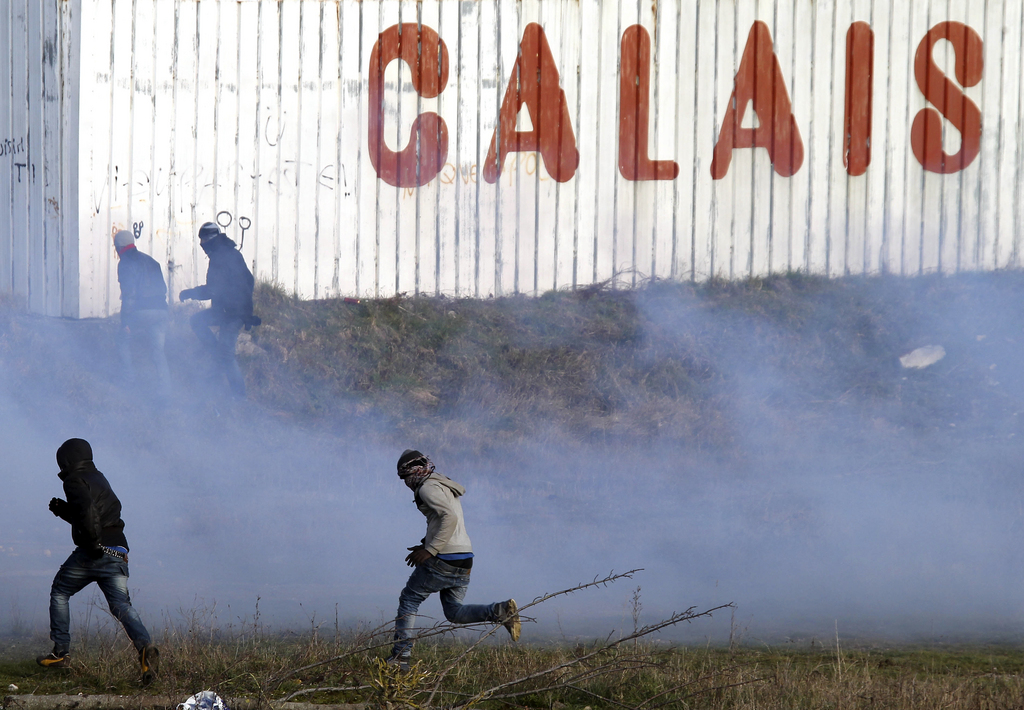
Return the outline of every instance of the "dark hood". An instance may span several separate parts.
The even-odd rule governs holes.
[[[218,236],[201,242],[200,245],[204,252],[208,255],[215,251],[227,248],[231,249],[235,249],[236,245],[234,241],[222,234]]]
[[[68,472],[75,469],[81,464],[85,462],[92,462],[93,456],[92,450],[90,445],[86,440],[78,438],[73,438],[64,442],[58,449],[56,453],[56,459],[62,473]]]

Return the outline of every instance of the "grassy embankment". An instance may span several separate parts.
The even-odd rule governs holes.
[[[526,439],[641,446],[655,440],[715,454],[753,454],[759,445],[750,429],[784,435],[807,427],[840,437],[863,428],[903,449],[937,431],[970,445],[1013,437],[1021,426],[1016,414],[1024,401],[1019,354],[1024,335],[1024,273],[1006,272],[981,276],[848,278],[833,281],[796,275],[739,283],[680,284],[659,282],[633,292],[596,287],[529,298],[486,299],[390,298],[353,305],[337,301],[301,302],[269,287],[259,291],[259,311],[266,317],[255,347],[245,347],[252,393],[265,407],[321,425],[352,420],[369,413],[381,428],[405,440],[481,451]],[[928,343],[943,345],[948,357],[923,371],[902,369],[898,356]]]
[[[264,284],[257,289],[257,309],[265,325],[241,337],[239,349],[250,392],[242,412],[281,418],[324,432],[362,430],[394,440],[480,453],[522,441],[564,441],[615,446],[660,441],[714,454],[748,454],[759,445],[750,429],[783,434],[807,427],[840,434],[861,428],[911,444],[916,436],[942,431],[968,443],[1015,435],[1024,390],[1019,373],[1019,346],[1024,337],[1024,272],[1006,272],[984,275],[823,279],[795,275],[736,283],[655,283],[630,292],[598,286],[534,298],[462,299],[404,296],[352,304],[340,300],[302,301]],[[0,311],[0,358],[9,374],[9,390],[31,412],[43,402],[48,420],[101,410],[123,416],[126,430],[148,415],[143,398],[122,387],[114,345],[117,318],[72,322],[23,317],[9,302]],[[188,328],[189,309],[175,307],[167,346],[178,409],[192,409],[222,400],[202,375],[207,360]],[[926,344],[943,344],[948,357],[925,370],[902,370],[898,356]]]

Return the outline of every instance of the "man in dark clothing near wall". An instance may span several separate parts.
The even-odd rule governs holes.
[[[168,320],[168,307],[166,297],[166,286],[160,265],[151,257],[137,250],[133,233],[122,229],[115,234],[114,245],[119,259],[117,271],[121,294],[121,327],[118,334],[118,349],[125,378],[132,382],[135,378],[131,348],[134,338],[143,338],[148,341],[157,376],[157,391],[160,397],[167,398],[170,394],[170,377],[165,351],[165,343]]]
[[[242,326],[259,324],[253,315],[253,300],[254,278],[234,242],[225,235],[215,223],[207,222],[199,230],[200,245],[209,258],[206,285],[180,291],[179,300],[211,300],[211,307],[192,316],[190,321],[193,331],[211,353],[217,366],[223,371],[235,397],[244,398],[246,393],[245,382],[237,362],[236,351],[237,340]],[[212,331],[214,327],[218,328],[217,335]]]
[[[53,514],[71,524],[72,538],[77,547],[62,566],[53,580],[50,596],[50,636],[54,646],[51,653],[37,657],[37,663],[45,667],[67,667],[70,663],[70,598],[93,581],[98,584],[114,617],[121,623],[139,654],[143,684],[151,683],[157,672],[159,653],[137,611],[132,607],[128,590],[128,546],[121,517],[121,504],[104,476],[93,463],[91,446],[86,440],[74,438],[66,441],[57,450],[56,457],[67,500],[52,498],[48,507]]]

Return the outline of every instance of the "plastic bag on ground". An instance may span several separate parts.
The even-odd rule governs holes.
[[[182,703],[177,706],[177,710],[230,710],[221,698],[216,693],[211,690],[206,690],[195,694]]]

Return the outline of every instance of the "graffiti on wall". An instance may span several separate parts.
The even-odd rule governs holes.
[[[184,214],[206,202],[218,191],[234,192],[239,176],[245,176],[259,185],[275,190],[284,185],[297,189],[299,185],[298,173],[300,167],[319,167],[316,178],[316,185],[330,191],[339,186],[350,197],[344,165],[338,171],[333,163],[322,166],[316,166],[310,161],[281,160],[283,165],[254,173],[251,166],[247,167],[236,161],[225,162],[215,171],[202,163],[185,165],[174,171],[163,168],[134,170],[130,180],[118,164],[113,165],[105,179],[94,186],[91,195],[91,206],[94,214],[99,214],[104,209],[121,209],[130,203],[146,204],[151,196],[160,197],[172,193],[187,198],[178,204],[178,213]]]
[[[8,138],[0,140],[0,158],[14,156],[25,152],[25,140],[24,136],[19,138],[13,139]]]

